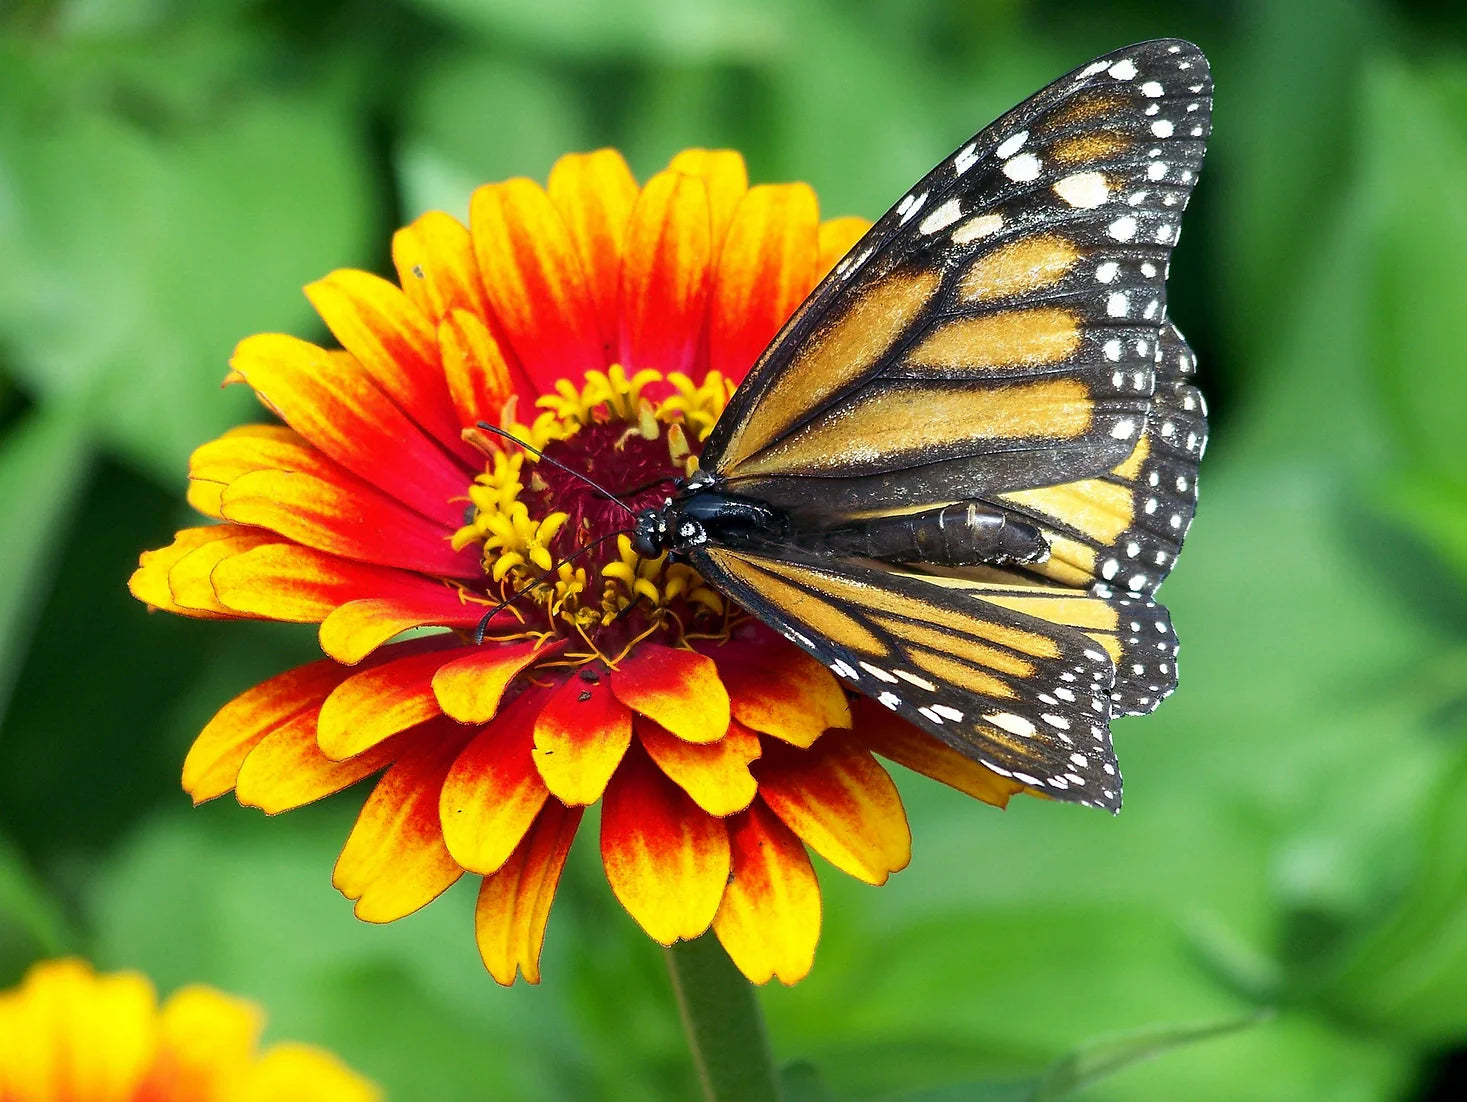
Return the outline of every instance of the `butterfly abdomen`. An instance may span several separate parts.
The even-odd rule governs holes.
[[[920,563],[941,566],[999,565],[1043,562],[1050,550],[1038,527],[985,503],[964,501],[916,513],[865,518],[823,528],[807,537],[813,549],[895,563]]]

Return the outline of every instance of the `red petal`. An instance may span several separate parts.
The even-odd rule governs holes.
[[[357,663],[402,631],[425,626],[460,628],[475,627],[488,609],[486,605],[466,601],[464,591],[452,587],[433,584],[413,593],[392,597],[355,599],[337,607],[321,622],[319,637],[323,651],[338,661],[350,665]]]
[[[433,679],[433,690],[444,712],[463,723],[485,723],[494,718],[505,692],[518,674],[538,659],[554,654],[565,645],[566,640],[556,640],[542,647],[534,643],[499,643],[487,641],[439,669]]]
[[[1024,790],[1022,783],[1001,776],[965,757],[927,733],[908,723],[874,701],[862,696],[853,705],[855,738],[870,750],[881,756],[997,807],[1005,807],[1013,794]]]
[[[187,616],[202,618],[226,618],[234,614],[219,605],[210,589],[206,606],[199,608],[178,603],[169,582],[172,570],[183,559],[209,544],[249,536],[249,530],[233,525],[212,525],[181,530],[177,533],[173,542],[165,548],[142,552],[138,567],[129,579],[128,586],[133,596],[151,607]]]
[[[532,760],[532,734],[535,715],[544,700],[543,692],[533,691],[522,695],[473,739],[453,763],[441,792],[440,813],[445,841],[457,862],[468,870],[485,875],[494,873],[509,859],[546,802],[548,791]]]
[[[455,308],[462,308],[480,316],[488,313],[488,302],[484,292],[468,229],[447,213],[430,211],[395,233],[392,244],[392,255],[402,289],[430,324],[439,322]]]
[[[471,199],[471,227],[476,255],[494,314],[502,324],[517,359],[523,363],[538,392],[550,391],[556,378],[579,379],[585,371],[607,366],[596,324],[596,308],[571,234],[545,192],[529,179],[515,179],[478,188]]]
[[[222,564],[257,549],[270,546],[289,547],[280,536],[262,529],[232,525],[220,525],[221,538],[203,541],[197,548],[177,559],[168,570],[167,583],[177,606],[220,614],[237,614],[239,610],[234,610],[220,600],[214,582],[214,571]]]
[[[736,965],[752,983],[761,984],[775,977],[787,985],[801,980],[811,969],[821,926],[821,903],[818,882],[803,843],[761,803],[755,803],[749,810],[727,821],[733,859],[730,881],[713,924],[714,931]]]
[[[578,252],[596,308],[605,359],[610,362],[615,349],[618,332],[618,291],[623,250],[629,220],[638,195],[638,186],[621,154],[609,148],[586,154],[571,154],[561,157],[552,168],[548,183],[548,194],[563,219]]]
[[[568,809],[552,799],[547,803],[513,855],[494,875],[483,879],[475,914],[476,938],[482,960],[493,978],[504,987],[513,984],[517,968],[532,985],[540,981],[539,961],[549,912],[564,863],[583,812],[580,808]]]
[[[256,807],[271,815],[295,809],[340,791],[388,765],[403,750],[404,740],[413,738],[412,734],[405,734],[402,739],[389,739],[346,761],[333,760],[322,753],[317,743],[317,720],[319,709],[311,709],[272,731],[251,750],[239,769],[235,786],[237,799],[241,805]]]
[[[439,727],[440,737],[420,739],[417,745],[385,774],[367,800],[333,870],[333,883],[347,898],[356,900],[356,917],[373,922],[388,922],[404,916],[430,902],[455,882],[462,873],[444,845],[438,814],[439,793],[451,762],[467,738],[447,722]]]
[[[910,859],[910,832],[899,795],[889,775],[874,758],[847,735],[830,734],[807,750],[796,750],[773,740],[765,743],[763,757],[754,768],[763,801],[806,843],[838,868],[869,883],[883,884],[890,873],[904,868]]]
[[[731,722],[724,737],[709,744],[691,743],[674,737],[655,724],[643,720],[637,723],[637,733],[642,746],[663,772],[709,814],[722,817],[744,810],[752,802],[757,791],[757,783],[749,768],[750,763],[760,756],[760,741],[757,735],[735,722]]]
[[[770,633],[760,633],[755,642],[730,644],[710,651],[718,663],[719,674],[730,696],[733,718],[753,729],[801,747],[809,747],[827,728],[850,728],[851,718],[847,697],[834,675],[816,660]]]
[[[729,840],[723,822],[701,811],[686,794],[665,778],[638,748],[631,749],[608,787],[603,803],[600,843],[606,874],[616,897],[649,935],[666,946],[681,938],[697,937],[709,927],[724,892],[730,868]]]
[[[730,719],[729,698],[713,659],[697,652],[642,642],[611,676],[612,688],[618,699],[634,711],[651,719],[678,737],[693,742],[706,743],[722,737],[727,730]]]
[[[476,462],[477,456],[459,437],[463,427],[451,403],[438,354],[436,319],[428,319],[397,286],[367,272],[343,269],[305,287],[308,298],[346,351],[350,352],[377,388],[426,432],[467,462]]]
[[[236,554],[213,568],[209,578],[221,603],[231,611],[291,622],[319,622],[342,604],[364,598],[409,598],[434,595],[445,587],[441,583],[396,569],[353,562],[330,554],[292,544],[274,543]]]
[[[567,805],[587,805],[599,800],[631,741],[632,713],[613,696],[606,670],[585,667],[597,680],[589,682],[581,673],[569,678],[552,693],[534,724],[534,762],[551,793]]]
[[[468,578],[483,576],[479,556],[473,547],[455,552],[449,543],[453,529],[426,519],[354,478],[327,480],[309,474],[261,469],[241,476],[230,483],[221,496],[221,513],[232,521],[274,530],[309,547],[359,561],[449,577]]]
[[[805,184],[755,186],[746,193],[736,211],[718,259],[710,309],[710,367],[738,383],[815,283],[818,243],[818,205],[814,192]]]
[[[708,190],[701,179],[666,171],[652,178],[640,195],[629,224],[621,282],[620,362],[632,370],[652,368],[665,372],[691,371],[705,321],[712,254]]]
[[[350,477],[342,468],[312,446],[297,433],[283,425],[248,424],[236,427],[214,440],[199,446],[190,456],[188,498],[190,504],[208,515],[223,518],[217,503],[225,485],[242,475],[254,470],[275,470],[298,471],[326,478]]]
[[[333,356],[312,345],[284,335],[268,334],[250,337],[240,343],[230,363],[284,420],[330,457],[368,482],[430,518],[454,527],[462,522],[462,497],[470,480],[464,469],[448,457],[383,393],[349,357]]]
[[[708,190],[713,254],[717,256],[734,213],[748,188],[747,169],[741,153],[729,150],[694,149],[683,150],[673,157],[669,165],[670,171],[694,176],[704,181]]]
[[[266,736],[306,712],[314,714],[326,696],[351,673],[333,661],[318,661],[279,674],[243,692],[221,708],[201,731],[189,751],[184,764],[182,784],[197,805],[233,789],[242,761]]]
[[[454,310],[439,326],[439,339],[448,386],[461,423],[471,426],[482,420],[497,424],[501,419],[504,404],[514,391],[509,365],[489,329],[479,317],[463,310]]]
[[[410,654],[355,672],[338,686],[324,701],[318,724],[318,743],[328,757],[338,760],[350,758],[394,735],[440,714],[441,710],[432,690],[433,673],[456,654],[457,647]]]

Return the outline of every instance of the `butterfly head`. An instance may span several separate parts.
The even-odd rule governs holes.
[[[669,526],[667,515],[668,507],[660,508],[651,508],[640,511],[636,516],[631,540],[633,549],[642,558],[654,558],[661,554],[668,544]]]
[[[636,515],[632,536],[632,547],[639,556],[652,559],[670,550],[676,557],[708,541],[708,533],[702,521],[685,510],[681,499],[667,501],[663,507],[644,509]]]

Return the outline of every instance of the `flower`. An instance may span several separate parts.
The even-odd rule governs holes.
[[[0,1099],[9,1102],[376,1102],[381,1092],[329,1053],[309,1045],[281,1042],[259,1053],[258,1042],[264,1022],[263,1012],[252,1003],[201,985],[180,988],[159,1007],[151,981],[136,971],[97,975],[84,960],[62,959],[33,964],[19,987],[0,993]]]
[[[524,178],[485,186],[473,195],[469,227],[442,213],[425,214],[393,239],[398,285],[360,271],[336,271],[306,290],[342,351],[279,335],[250,336],[237,347],[228,381],[247,383],[284,424],[243,426],[198,449],[191,459],[189,502],[219,523],[183,530],[170,547],[144,554],[130,588],[146,604],[188,616],[316,622],[326,659],[279,675],[228,703],[201,733],[186,760],[183,784],[197,802],[228,793],[271,814],[299,806],[383,770],[337,862],[333,881],[367,921],[391,921],[425,905],[466,872],[483,876],[475,918],[479,950],[496,981],[537,980],[547,913],[583,808],[601,801],[600,851],[612,892],[649,935],[665,944],[713,930],[750,980],[795,982],[810,969],[820,925],[820,894],[807,848],[856,878],[878,885],[909,862],[910,836],[898,791],[873,751],[1001,806],[1016,787],[843,690],[825,668],[727,602],[685,564],[637,557],[628,539],[630,511],[662,502],[675,479],[688,473],[733,388],[794,308],[868,225],[857,218],[820,222],[816,197],[806,184],[750,187],[736,153],[686,150],[640,188],[616,151],[562,157],[544,188]]]

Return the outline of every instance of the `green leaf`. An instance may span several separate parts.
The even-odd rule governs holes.
[[[91,466],[91,441],[78,402],[31,412],[0,441],[0,530],[5,532],[5,553],[0,578],[0,720],[5,716],[12,689],[28,651],[34,619],[51,586],[60,557],[59,544],[74,518],[73,511]]]
[[[95,957],[100,967],[138,966],[165,992],[199,981],[258,1000],[269,1014],[268,1037],[322,1044],[398,1098],[585,1098],[581,1042],[555,984],[501,990],[485,974],[473,945],[473,883],[463,883],[420,912],[390,925],[360,923],[330,883],[332,863],[363,793],[356,790],[341,799],[272,820],[228,804],[159,817],[129,838],[86,885],[90,925],[97,933]]]
[[[491,41],[510,41],[545,52],[584,58],[631,58],[674,61],[681,64],[755,59],[779,48],[786,39],[785,6],[768,0],[730,0],[713,4],[692,0],[546,0],[530,5],[514,0],[416,0],[417,5]]]
[[[834,1102],[833,1096],[826,1090],[815,1067],[807,1061],[797,1061],[782,1068],[780,1072],[780,1080],[783,1102]]]
[[[1264,1011],[1247,1017],[1200,1025],[1157,1027],[1086,1044],[1055,1063],[1040,1078],[1036,1086],[1033,1102],[1055,1102],[1072,1094],[1133,1064],[1154,1058],[1179,1048],[1214,1039],[1252,1027],[1272,1015],[1270,1011]]]
[[[979,1082],[958,1084],[924,1090],[913,1093],[894,1096],[891,1102],[1035,1102],[1037,1082],[1029,1080],[1008,1082]]]
[[[1444,777],[1433,796],[1431,814],[1418,852],[1405,856],[1414,872],[1410,883],[1391,908],[1357,938],[1340,959],[1337,971],[1323,983],[1317,997],[1350,1020],[1389,1034],[1432,1045],[1454,1044],[1467,1030],[1467,1009],[1461,994],[1467,987],[1467,757],[1465,753]],[[1467,669],[1466,654],[1458,656]]]
[[[1461,258],[1467,254],[1467,208],[1443,182],[1467,179],[1467,76],[1453,68],[1377,64],[1366,83],[1368,111],[1365,125],[1366,175],[1377,204],[1374,247],[1374,278],[1371,319],[1375,368],[1404,449],[1424,465],[1467,486],[1461,463],[1463,439],[1467,439],[1467,373],[1461,369],[1460,323],[1467,285]]]
[[[480,48],[445,51],[420,79],[408,100],[402,145],[396,165],[409,218],[430,209],[444,210],[466,219],[470,192],[479,184],[527,174],[543,181],[555,159],[564,153],[593,145],[576,86],[557,68],[500,55]]]
[[[22,854],[6,839],[0,836],[0,990],[19,977],[28,962],[38,956],[55,957],[74,950],[77,936],[69,927],[60,909],[28,866]]]
[[[1161,1056],[1178,1049],[1247,1029],[1269,1017],[1269,1011],[1241,1018],[1200,1025],[1155,1027],[1090,1042],[1059,1059],[1038,1077],[1030,1080],[982,1082],[940,1087],[896,1096],[894,1102],[1058,1102],[1135,1064]]]
[[[83,47],[57,43],[0,51],[8,79],[0,85],[0,249],[8,259],[0,273],[0,330],[16,380],[41,404],[87,396],[97,437],[176,485],[189,449],[253,409],[242,387],[221,396],[218,387],[235,342],[255,330],[318,331],[299,288],[331,268],[367,259],[372,202],[366,152],[349,109],[324,90],[276,90],[261,84],[237,93],[228,80],[238,49],[226,32],[93,45],[84,81],[76,76]],[[139,86],[130,74],[144,55],[152,70],[195,75],[204,83],[160,90]]]
[[[1467,588],[1467,481],[1433,469],[1413,468],[1389,472],[1373,486],[1371,497],[1381,515],[1404,526]]]
[[[1330,224],[1349,198],[1353,183],[1352,146],[1360,104],[1361,72],[1380,31],[1378,17],[1368,0],[1322,0],[1308,4],[1247,0],[1236,16],[1237,39],[1214,46],[1199,38],[1213,58],[1218,94],[1215,134],[1199,198],[1204,208],[1218,207],[1217,231],[1227,236],[1215,243],[1228,261],[1217,265],[1211,278],[1224,284],[1231,322],[1219,319],[1213,324],[1225,327],[1225,343],[1236,355],[1234,366],[1250,381],[1265,383],[1274,376],[1269,367],[1279,327],[1292,325],[1299,297],[1308,295],[1319,254],[1319,224]],[[1201,242],[1194,236],[1182,248],[1185,255]],[[1338,318],[1350,317],[1342,306]]]

